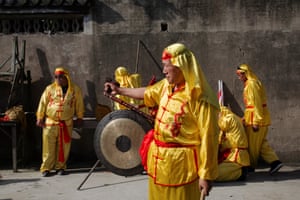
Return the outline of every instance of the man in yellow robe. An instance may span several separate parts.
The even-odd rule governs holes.
[[[112,90],[112,95],[120,94],[144,100],[145,106],[152,107],[158,106],[154,127],[154,138],[150,145],[147,157],[147,172],[149,176],[149,200],[184,200],[199,199],[202,191],[204,195],[208,195],[212,186],[211,183],[217,177],[218,173],[217,152],[218,154],[218,136],[219,130],[217,121],[219,106],[216,94],[211,88],[207,82],[203,72],[193,53],[180,43],[175,43],[164,49],[162,57],[164,79],[150,86],[139,88],[122,88],[117,86],[112,83],[105,83],[105,91]]]
[[[71,144],[71,136],[73,125],[73,116],[77,117],[76,125],[81,126],[84,113],[84,104],[81,90],[78,86],[71,82],[68,71],[61,67],[55,69],[55,82],[46,87],[41,97],[36,114],[37,118],[37,126],[43,127],[43,142],[42,163],[40,169],[43,177],[48,176],[51,170],[55,169],[59,175],[64,175],[66,167],[66,162],[69,155]]]
[[[244,105],[245,107],[243,120],[245,127],[249,145],[249,153],[251,166],[254,170],[257,165],[258,160],[260,156],[270,165],[270,169],[269,173],[272,174],[276,173],[283,165],[274,151],[270,146],[267,139],[268,127],[271,123],[269,111],[267,105],[267,100],[266,93],[264,87],[261,82],[253,72],[249,65],[245,64],[241,64],[236,71],[239,78],[244,84],[243,96],[244,100]]]
[[[115,71],[115,80],[119,85],[120,83],[120,87],[131,88],[136,88],[141,87],[141,78],[140,74],[129,74],[127,69],[123,66],[119,66]],[[141,106],[143,105],[143,101],[125,96],[121,95],[117,95],[117,97],[126,102],[134,105],[137,107]],[[118,110],[129,109],[126,107],[116,102],[114,102],[114,110]]]
[[[220,128],[219,143],[219,165],[218,167],[219,171],[218,177],[215,181],[229,181],[242,180],[240,181],[246,180],[247,174],[247,168],[250,164],[249,156],[248,151],[248,142],[244,127],[241,119],[225,106],[222,106],[218,122]]]

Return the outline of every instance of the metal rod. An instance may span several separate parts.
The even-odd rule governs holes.
[[[11,73],[12,71],[14,75],[16,73],[16,69],[15,65],[16,61],[16,56],[18,51],[17,48],[17,37],[14,37],[13,40],[12,56],[11,65]]]
[[[143,46],[152,59],[155,63],[157,67],[158,67],[161,72],[162,72],[162,69],[160,65],[156,60],[153,55],[152,55],[150,51],[145,44],[141,41],[140,42]]]
[[[137,52],[136,56],[136,60],[135,73],[138,73],[138,69],[139,59],[140,45],[140,40],[138,40]]]
[[[103,94],[112,100],[132,110],[140,114],[150,121],[153,125],[154,121],[154,117],[153,116],[146,113],[142,111],[135,106],[131,104],[126,102],[119,98],[107,93],[105,93]]]
[[[94,165],[90,170],[88,174],[85,178],[77,188],[77,190],[80,190],[82,186],[87,180],[92,173],[95,169],[99,163],[100,162],[99,158]]]

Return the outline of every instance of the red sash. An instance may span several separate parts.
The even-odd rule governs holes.
[[[223,162],[225,160],[226,160],[229,155],[230,155],[231,149],[227,148],[229,149],[226,149],[221,152],[219,152],[218,157],[218,162],[219,164]]]
[[[150,144],[153,141],[154,137],[154,129],[151,129],[144,137],[140,147],[139,152],[141,158],[141,162],[145,170],[147,170],[147,157]]]
[[[65,143],[69,143],[71,139],[69,134],[68,131],[67,127],[65,123],[65,121],[60,121],[59,124],[59,129],[60,127],[59,134],[59,153],[58,157],[59,155],[58,161],[60,162],[64,162],[65,160],[64,155],[64,151],[63,144]]]

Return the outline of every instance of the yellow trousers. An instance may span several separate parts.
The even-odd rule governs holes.
[[[270,146],[267,140],[268,127],[267,126],[259,127],[259,131],[255,132],[253,130],[251,126],[248,126],[245,128],[248,139],[249,146],[248,151],[249,151],[250,161],[251,166],[255,168],[257,164],[259,157],[260,157],[269,164],[276,160],[280,160],[272,148]]]
[[[53,169],[57,170],[60,169],[66,169],[66,162],[69,156],[69,154],[71,146],[71,141],[68,143],[63,143],[64,161],[65,162],[59,162],[58,160],[59,148],[59,132],[60,130],[58,125],[56,126],[46,126],[43,130],[43,138],[42,159],[42,163],[40,169],[41,172],[48,170],[50,171]],[[68,134],[71,136],[72,127],[68,125]]]
[[[218,176],[216,180],[216,181],[220,182],[227,181],[234,181],[236,180],[241,176],[242,172],[242,166],[236,163],[232,162],[223,162],[218,165]]]
[[[149,179],[149,200],[199,200],[200,198],[199,183],[198,179],[195,181],[189,184],[181,186],[163,186],[155,184],[152,178],[150,176]]]

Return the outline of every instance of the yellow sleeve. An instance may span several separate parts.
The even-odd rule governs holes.
[[[142,82],[140,74],[134,74],[130,75],[128,79],[129,85],[131,88],[136,88],[141,87],[141,82]]]
[[[200,164],[198,174],[200,178],[208,180],[213,180],[217,178],[218,174],[218,146],[219,128],[217,123],[218,119],[218,109],[207,102],[201,101],[200,106],[198,118],[198,123],[200,134],[201,141],[200,150]]]
[[[263,120],[263,103],[262,99],[263,95],[261,92],[263,92],[261,87],[257,82],[253,81],[249,81],[249,82],[245,91],[245,98],[247,102],[245,106],[246,106],[245,111],[245,120],[249,123],[247,124],[256,125],[261,124],[261,123]]]
[[[46,111],[48,103],[49,100],[48,95],[50,95],[48,91],[50,89],[49,85],[44,91],[41,96],[37,110],[36,114],[37,120],[40,120],[44,118],[45,116]]]
[[[229,119],[225,116],[221,116],[223,117],[219,118],[218,123],[220,130],[226,132],[228,131],[229,123],[230,125]]]
[[[154,107],[158,105],[159,105],[160,100],[164,90],[166,89],[167,82],[168,81],[164,79],[158,82],[153,85],[148,86],[144,94],[144,104],[148,107]]]

